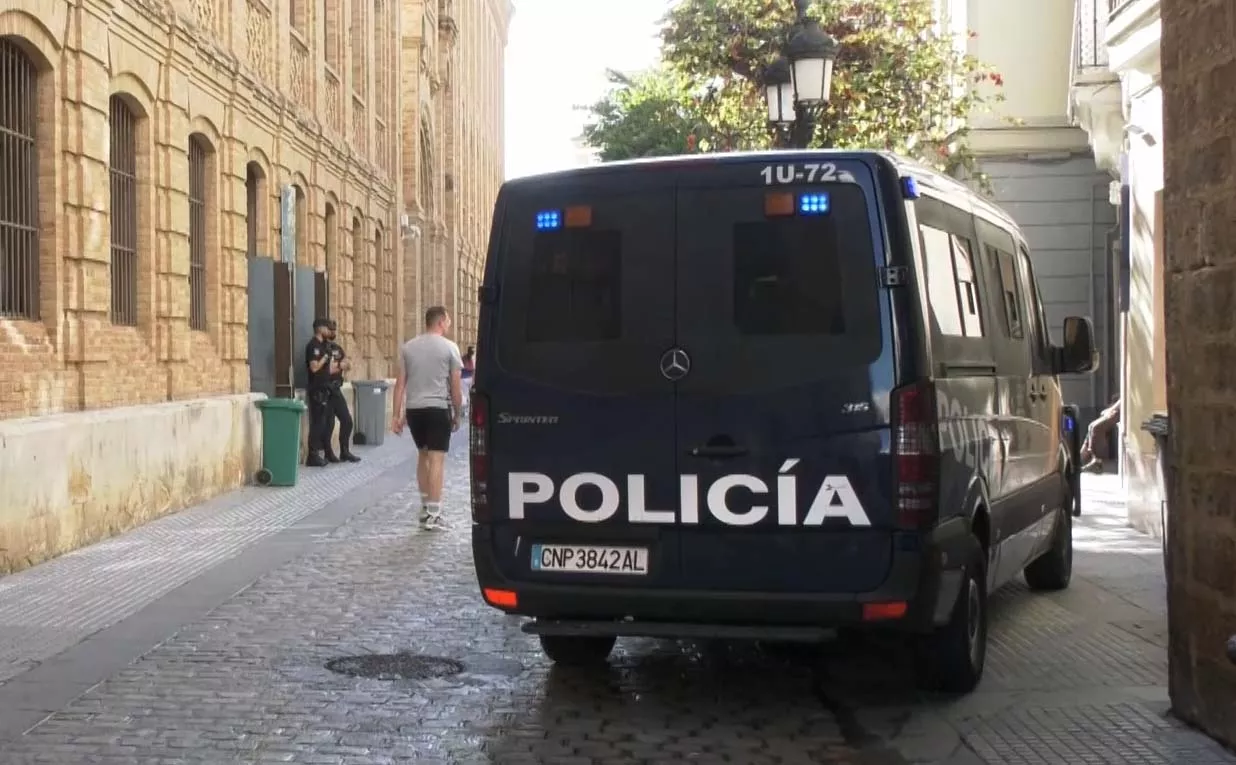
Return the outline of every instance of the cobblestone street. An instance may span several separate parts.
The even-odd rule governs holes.
[[[463,434],[450,461],[448,505],[456,526],[436,535],[415,530],[409,440],[400,437],[367,452],[364,464],[309,473],[294,490],[250,489],[0,581],[0,762],[5,763],[513,763],[944,763],[951,765],[1044,763],[1236,763],[1208,739],[1179,727],[1166,717],[1166,625],[1161,556],[1157,543],[1122,527],[1111,477],[1088,477],[1085,515],[1076,529],[1078,556],[1074,587],[1060,596],[1034,596],[1016,587],[999,595],[986,681],[978,692],[961,700],[921,696],[905,686],[894,656],[875,647],[764,652],[749,646],[620,641],[608,669],[589,672],[554,670],[516,621],[482,605],[470,566]],[[462,673],[425,681],[358,679],[326,669],[333,658],[402,651],[456,660]]]

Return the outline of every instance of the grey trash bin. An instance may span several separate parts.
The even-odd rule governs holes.
[[[355,444],[379,446],[383,444],[387,429],[386,412],[386,392],[390,385],[384,381],[354,381],[352,385],[355,392],[355,432],[353,438]]]

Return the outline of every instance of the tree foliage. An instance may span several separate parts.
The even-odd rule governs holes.
[[[936,0],[830,0],[813,4],[812,14],[841,45],[835,68],[831,100],[813,138],[812,146],[885,149],[912,156],[942,169],[978,175],[966,143],[968,119],[1001,99],[1001,76],[962,51],[961,41],[936,29]],[[678,0],[662,23],[662,62],[654,69],[634,76],[612,75],[613,89],[589,109],[591,119],[583,137],[605,160],[704,151],[763,149],[771,144],[759,74],[782,51],[795,19],[793,0]]]

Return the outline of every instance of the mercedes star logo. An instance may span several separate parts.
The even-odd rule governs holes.
[[[687,353],[678,347],[666,352],[660,360],[660,371],[665,378],[671,381],[678,381],[689,373],[691,366],[691,360]]]

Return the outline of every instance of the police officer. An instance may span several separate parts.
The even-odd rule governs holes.
[[[329,448],[331,432],[333,428],[333,413],[330,405],[332,368],[335,364],[331,348],[331,319],[317,318],[313,324],[314,336],[305,347],[305,357],[308,375],[306,396],[309,409],[308,453],[306,463],[307,467],[318,467],[326,465],[326,452]]]
[[[331,358],[330,393],[328,409],[328,420],[324,431],[327,435],[325,442],[325,461],[330,462],[361,462],[360,458],[350,452],[354,424],[346,398],[342,391],[344,375],[350,368],[350,362],[342,348],[336,341],[337,333],[336,326],[332,319],[329,326],[328,350]],[[333,430],[335,420],[339,421],[339,433],[340,453],[337,457],[332,450],[329,435]]]

